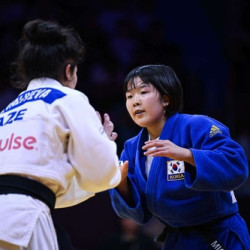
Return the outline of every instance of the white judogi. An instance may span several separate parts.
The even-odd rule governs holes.
[[[27,90],[23,92],[11,103],[4,109],[0,115],[0,175],[9,173],[23,175],[41,182],[53,190],[56,195],[56,208],[72,206],[92,197],[96,193],[115,187],[120,181],[120,171],[118,165],[118,158],[116,154],[116,144],[109,140],[94,109],[89,103],[88,98],[81,92],[63,86],[58,82],[52,79],[45,78],[32,80],[29,85]],[[50,250],[57,249],[55,234],[48,207],[38,200],[22,195],[7,194],[9,195],[0,195],[0,248],[3,241],[30,248],[30,244],[36,244],[37,240],[43,242],[43,246],[33,247],[29,249]]]
[[[34,250],[57,250],[58,246],[57,239],[54,227],[49,208],[42,202],[29,196],[24,195],[12,194],[6,195],[0,195],[0,205],[1,203],[0,212],[0,216],[1,220],[0,227],[1,236],[0,245],[0,250],[17,250],[21,249]]]

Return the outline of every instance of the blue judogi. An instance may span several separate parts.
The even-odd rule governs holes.
[[[147,129],[142,129],[140,133],[135,137],[126,141],[120,160],[129,160],[129,171],[128,176],[134,204],[128,204],[120,195],[116,189],[110,190],[112,205],[118,216],[133,219],[141,224],[146,223],[153,215],[163,223],[174,228],[190,227],[208,223],[219,218],[234,214],[233,216],[215,223],[210,226],[220,240],[232,250],[245,248],[237,248],[237,236],[246,248],[250,250],[250,241],[246,225],[239,215],[237,202],[232,191],[242,185],[248,176],[248,164],[242,147],[230,138],[229,130],[226,126],[216,120],[206,116],[182,114],[178,113],[168,118],[160,136],[160,140],[169,140],[181,147],[189,148],[192,152],[196,168],[186,163],[165,157],[154,157],[148,178],[145,173],[145,166],[146,158],[143,153],[142,147],[148,139]],[[207,245],[195,231],[184,232],[172,232],[166,241],[164,249],[206,249]],[[230,248],[232,243],[235,248]]]

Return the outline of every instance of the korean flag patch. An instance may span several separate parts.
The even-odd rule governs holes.
[[[185,169],[184,163],[183,161],[173,160],[171,161],[167,161],[167,179],[168,181],[172,181],[183,180],[184,179],[184,175]]]

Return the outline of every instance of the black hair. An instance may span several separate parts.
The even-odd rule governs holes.
[[[143,82],[147,84],[152,84],[159,92],[163,98],[165,94],[169,99],[169,104],[166,108],[166,116],[168,117],[172,115],[177,112],[181,113],[183,108],[183,91],[181,83],[175,72],[171,67],[164,65],[145,65],[133,69],[129,72],[125,78],[124,83],[124,93],[126,93],[129,87],[134,87],[134,81],[135,77],[140,77]]]
[[[59,81],[64,77],[65,68],[67,64],[71,65],[71,71],[75,69],[73,68],[82,61],[85,53],[85,48],[79,35],[72,27],[63,27],[55,22],[36,19],[26,23],[23,28],[23,33],[19,43],[19,51],[17,59],[12,65],[15,71],[12,80],[12,85],[17,88],[22,89],[27,88],[28,83],[33,79],[43,77],[47,77],[55,79]]]

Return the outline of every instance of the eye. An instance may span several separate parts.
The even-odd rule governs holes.
[[[126,97],[126,99],[131,99],[132,97],[132,95],[131,94],[127,94]]]

